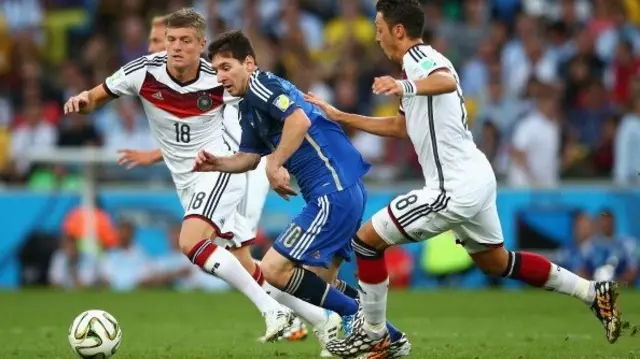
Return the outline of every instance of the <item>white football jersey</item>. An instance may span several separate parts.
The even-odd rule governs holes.
[[[218,155],[228,155],[232,153],[232,146],[224,139],[223,112],[226,104],[230,105],[237,103],[238,99],[229,95],[222,85],[218,83],[216,73],[206,61],[201,59],[198,75],[195,80],[183,84],[172,77],[167,70],[167,55],[165,51],[142,57],[125,65],[105,81],[104,88],[111,95],[115,97],[126,95],[131,96],[138,96],[141,100],[146,116],[149,120],[151,131],[159,145],[165,162],[172,174],[176,188],[184,188],[190,186],[197,177],[192,171],[195,156],[202,149]]]
[[[445,69],[455,76],[459,86],[456,92],[433,96],[424,96],[402,97],[399,113],[405,115],[408,135],[413,144],[422,168],[427,187],[444,191],[463,190],[470,180],[475,180],[481,177],[495,181],[495,176],[485,155],[477,148],[467,127],[467,114],[457,72],[449,60],[430,46],[422,44],[418,44],[409,49],[403,58],[403,77],[415,81],[425,78],[435,71]]]
[[[238,107],[238,103],[224,105],[223,114],[223,137],[230,146],[233,151],[238,151],[241,139],[242,130],[240,123],[240,115]]]

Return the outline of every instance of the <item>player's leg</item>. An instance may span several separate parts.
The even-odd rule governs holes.
[[[387,324],[386,311],[389,280],[384,251],[390,246],[419,241],[436,235],[450,228],[454,222],[437,214],[446,208],[449,199],[445,194],[438,191],[417,190],[396,198],[386,207],[375,214],[358,232],[352,242],[357,262],[360,292],[361,320],[356,320],[351,334],[341,341],[327,347],[333,354],[342,356],[350,354],[356,343],[362,343],[356,355],[378,355],[382,353],[390,357],[407,356],[410,352],[411,346],[404,334]]]
[[[293,220],[291,224],[279,237],[262,261],[262,268],[266,279],[273,285],[296,297],[306,300],[310,303],[333,311],[343,316],[354,315],[357,310],[357,304],[355,300],[346,296],[316,274],[303,266],[318,267],[328,267],[337,253],[344,248],[349,248],[349,240],[360,218],[361,210],[364,206],[364,195],[361,188],[354,186],[348,189],[320,197],[308,203],[300,214]]]
[[[232,249],[232,253],[236,256],[243,265],[247,271],[253,273],[253,277],[271,297],[292,310],[315,327],[323,326],[328,319],[326,311],[322,308],[311,304],[280,290],[265,280],[260,265],[253,260],[250,253],[250,247],[246,246],[240,248]]]
[[[234,233],[225,229],[234,227],[234,215],[244,187],[244,176],[213,173],[208,173],[202,175],[193,187],[193,191],[190,197],[181,199],[185,208],[185,214],[179,240],[179,244],[182,251],[191,261],[206,272],[219,277],[246,295],[256,306],[265,317],[267,324],[266,337],[270,340],[276,337],[284,330],[291,320],[291,314],[264,291],[256,282],[234,255],[221,246],[215,241],[224,240],[233,240]]]
[[[469,221],[461,225],[455,231],[458,238],[470,254],[477,266],[487,274],[492,276],[509,278],[520,281],[535,287],[542,288],[575,297],[588,304],[605,329],[607,340],[614,343],[620,334],[622,325],[616,301],[618,294],[617,285],[612,282],[595,282],[585,279],[537,254],[524,251],[508,251],[502,246],[503,238],[499,219],[494,200]]]
[[[282,304],[290,308],[313,326],[315,331],[332,331],[332,326],[340,326],[340,319],[328,312],[324,309],[313,305],[282,291],[265,281],[260,265],[254,262],[248,249],[242,253],[235,253],[242,256],[245,268],[257,278],[262,278],[261,284],[267,293]],[[243,199],[239,205],[239,212],[245,219],[246,229],[251,234],[251,238],[255,238],[259,226],[259,222],[270,186],[265,171],[266,159],[264,157],[256,169],[247,173],[247,187]],[[291,328],[287,330],[283,339],[292,340],[306,339],[307,331],[303,323],[296,318]]]

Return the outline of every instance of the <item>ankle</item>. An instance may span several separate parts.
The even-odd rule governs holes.
[[[363,328],[369,338],[377,340],[383,337],[387,332],[387,328],[386,323],[383,323],[375,325],[370,324],[365,321],[363,325]]]

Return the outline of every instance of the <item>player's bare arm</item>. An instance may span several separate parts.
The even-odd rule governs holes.
[[[285,119],[281,138],[277,147],[267,160],[266,173],[272,189],[287,201],[290,196],[297,194],[290,186],[290,178],[288,172],[283,168],[283,164],[290,158],[301,145],[310,126],[311,122],[302,109],[297,109]]]
[[[98,85],[90,90],[84,91],[77,95],[70,98],[64,105],[64,114],[73,113],[80,113],[84,114],[89,113],[105,104],[114,98],[105,90],[104,85]]]
[[[308,93],[305,97],[305,100],[317,106],[332,120],[366,132],[385,137],[407,138],[406,124],[405,117],[399,113],[394,116],[384,117],[371,117],[348,113],[341,111],[336,108],[312,93]]]
[[[281,138],[277,147],[269,157],[268,165],[280,167],[286,162],[301,145],[308,130],[311,125],[311,122],[302,109],[297,109],[285,119]]]
[[[451,72],[444,68],[433,72],[425,78],[418,80],[397,80],[392,77],[388,76],[379,77],[375,78],[372,88],[374,94],[381,95],[412,96],[431,96],[440,95],[453,92],[457,90],[457,81]]]
[[[119,165],[126,166],[127,169],[131,169],[137,166],[149,166],[159,162],[163,161],[163,158],[160,149],[148,150],[123,149],[118,151],[119,156],[118,163]]]
[[[255,169],[259,164],[261,157],[259,154],[243,152],[238,152],[231,156],[222,157],[216,156],[202,149],[198,154],[195,160],[193,171],[196,172],[212,172],[235,173],[243,173]]]

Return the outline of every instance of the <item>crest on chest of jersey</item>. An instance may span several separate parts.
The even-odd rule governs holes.
[[[204,112],[204,111],[210,110],[213,104],[213,100],[206,94],[201,94],[197,99],[197,108]]]

